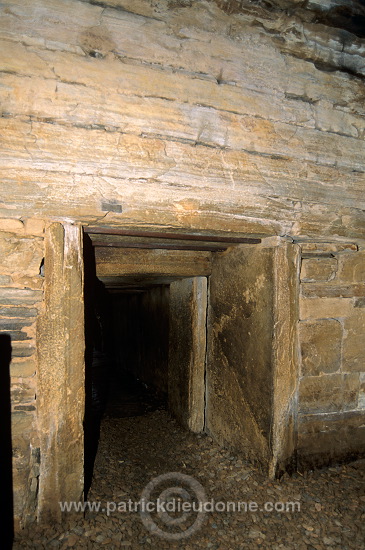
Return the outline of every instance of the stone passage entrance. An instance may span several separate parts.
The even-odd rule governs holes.
[[[293,455],[295,426],[293,402],[298,378],[296,370],[296,327],[297,259],[296,246],[276,239],[265,242],[245,237],[158,234],[89,227],[83,239],[81,227],[52,224],[46,237],[45,293],[46,309],[39,325],[40,367],[39,377],[42,396],[39,411],[42,430],[39,516],[59,517],[59,500],[80,500],[90,481],[94,449],[88,402],[93,390],[89,375],[93,362],[103,369],[102,346],[98,348],[92,340],[106,329],[100,323],[101,308],[105,307],[107,294],[94,299],[101,284],[104,293],[108,291],[110,326],[107,330],[117,344],[112,351],[112,361],[168,397],[168,408],[181,425],[196,433],[205,432],[223,446],[236,449],[243,456],[257,462],[270,476],[285,468]],[[49,416],[49,403],[56,403],[57,415]],[[141,331],[145,337],[137,340]]]

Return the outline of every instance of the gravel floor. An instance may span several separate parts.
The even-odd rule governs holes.
[[[92,484],[87,500],[98,502],[104,511],[67,514],[63,525],[44,529],[34,526],[24,531],[14,544],[14,548],[94,549],[141,548],[163,549],[168,548],[205,548],[227,550],[265,548],[275,550],[297,549],[320,550],[365,549],[365,461],[358,461],[349,465],[310,472],[305,475],[284,476],[280,481],[271,481],[230,452],[218,447],[209,436],[195,435],[183,429],[161,408],[141,416],[118,418],[106,416],[102,423],[101,435]],[[163,532],[163,538],[149,531],[142,522],[139,512],[111,511],[115,503],[123,507],[129,501],[138,502],[144,488],[152,479],[167,472],[176,472],[189,475],[202,485],[210,502],[257,502],[258,511],[214,511],[203,514],[203,523],[190,537],[171,540],[165,537],[175,533],[182,537],[194,522],[198,514],[192,514],[180,525],[171,526],[161,517],[152,514],[152,519]],[[300,511],[264,511],[265,503],[275,503],[279,510],[285,508],[287,502],[300,504]],[[177,483],[172,480],[160,484],[152,494],[155,498],[163,488],[178,485],[181,481],[177,475]],[[106,511],[107,502],[111,502],[109,516]],[[194,489],[184,485],[191,496]],[[171,517],[175,519],[182,515],[171,513]]]

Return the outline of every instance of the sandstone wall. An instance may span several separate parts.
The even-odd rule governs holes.
[[[299,332],[301,347],[301,375],[299,389],[298,432],[298,451],[299,463],[303,466],[328,463],[334,458],[339,459],[355,457],[365,452],[365,297],[365,251],[352,244],[311,243],[302,245],[301,287]]]
[[[34,519],[37,501],[40,453],[37,429],[37,407],[36,402],[37,384],[36,320],[42,304],[43,294],[43,278],[40,274],[41,261],[44,255],[43,232],[43,221],[29,219],[22,222],[9,219],[0,219],[0,330],[2,339],[6,335],[10,336],[11,352],[10,375],[10,387],[2,388],[2,395],[10,390],[11,402],[11,425],[13,462],[14,512],[16,527],[20,524]],[[6,421],[6,411],[2,411],[2,422]],[[8,453],[9,449],[2,447],[2,453]],[[2,410],[5,403],[2,399]],[[2,372],[2,385],[4,378]],[[8,458],[3,455],[3,460]]]
[[[26,215],[76,219],[84,222],[155,227],[162,226],[276,235],[333,235],[363,238],[364,224],[364,40],[343,31],[312,22],[288,12],[272,13],[250,2],[107,0],[102,3],[72,0],[8,0],[2,4],[0,24],[1,128],[0,213],[8,218]]]

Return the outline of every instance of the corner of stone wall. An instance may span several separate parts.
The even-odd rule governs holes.
[[[44,222],[38,219],[17,220],[1,218],[0,223],[0,324],[1,334],[7,336],[11,343],[10,383],[9,389],[11,410],[11,438],[13,473],[13,504],[15,530],[22,528],[26,524],[34,521],[36,515],[40,456],[38,440],[36,411],[37,405],[37,366],[36,343],[36,324],[39,311],[42,306],[43,294],[43,278],[41,272],[41,266],[44,255],[44,242],[43,238]]]
[[[300,468],[327,465],[331,463],[355,458],[365,454],[365,250],[353,243],[301,243],[302,260],[300,277],[299,322],[300,358],[301,366],[299,384],[298,434],[298,464]]]

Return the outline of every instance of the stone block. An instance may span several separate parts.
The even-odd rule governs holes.
[[[315,319],[321,319],[330,318],[337,319],[347,317],[351,315],[353,311],[353,300],[350,298],[308,298],[301,295],[299,299],[299,305],[300,311],[299,316],[300,320]]]
[[[354,307],[362,307],[356,304],[361,303],[365,294],[365,284],[361,283],[349,284],[349,283],[340,285],[326,282],[318,283],[308,283],[301,283],[301,293],[302,297],[317,298],[333,298],[337,297],[342,298],[350,298],[354,297],[358,298],[354,302]]]
[[[12,234],[8,232],[0,233],[0,267],[2,274],[9,275],[20,273],[24,276],[33,276],[38,275],[41,262],[44,255],[43,248],[43,240],[38,237],[34,238],[28,238]]]
[[[309,376],[301,379],[299,389],[299,408],[300,412],[305,414],[327,412],[338,412],[356,409],[358,404],[358,398],[360,386],[359,375],[355,374],[332,374],[320,376]]]
[[[38,310],[35,308],[30,308],[18,306],[11,306],[7,307],[0,307],[0,317],[15,318],[36,318]]]
[[[18,289],[16,288],[2,288],[0,291],[0,305],[12,305],[16,306],[25,305],[33,305],[37,303],[42,301],[43,294],[41,290]]]
[[[22,378],[26,378],[34,376],[36,369],[36,361],[28,359],[28,360],[18,362],[12,361],[10,367],[10,373],[11,377]]]
[[[24,231],[24,226],[21,220],[10,218],[0,218],[0,231],[4,231],[14,233],[23,233]]]
[[[353,372],[355,371],[360,372],[365,371],[365,310],[361,308],[355,310],[351,316],[345,319],[344,324],[343,358],[343,372]]]
[[[16,344],[12,343],[12,357],[20,358],[23,357],[28,357],[32,356],[35,352],[35,348],[33,345],[26,343],[17,342]]]
[[[365,251],[363,250],[354,254],[348,255],[343,255],[339,257],[339,261],[338,278],[341,282],[356,283],[363,283],[365,280]]]
[[[336,275],[337,269],[337,258],[309,258],[302,260],[301,273],[301,280],[304,282],[312,282],[329,281],[334,279]]]
[[[23,382],[21,383],[16,383],[11,385],[11,399],[12,405],[27,404],[33,404],[34,406],[36,392],[34,387],[27,383]],[[32,379],[27,379],[30,380]]]
[[[29,218],[24,221],[24,228],[25,234],[30,235],[39,236],[43,236],[45,227],[45,221],[41,219],[33,218]]]
[[[304,415],[299,415],[298,424],[298,465],[299,469],[304,469],[329,465],[338,461],[353,459],[365,454],[365,411],[351,411],[349,412],[339,413]]]
[[[301,243],[300,246],[301,246],[302,254],[306,256],[328,255],[335,253],[346,252],[354,252],[358,250],[358,246],[353,243],[331,243],[322,242],[318,243]]]
[[[302,362],[302,374],[306,376],[317,376],[323,373],[333,373],[339,370],[341,363],[342,326],[340,322],[332,319],[326,320],[299,322],[299,331]]]
[[[29,435],[33,429],[34,414],[24,411],[14,411],[12,414],[12,426],[13,448],[13,452],[15,457],[19,454],[17,450],[19,447],[19,438],[22,440],[26,440],[27,444],[27,448],[29,448],[29,441],[30,437]]]
[[[12,280],[10,276],[6,275],[0,275],[0,286],[4,286],[10,284],[11,284]]]

